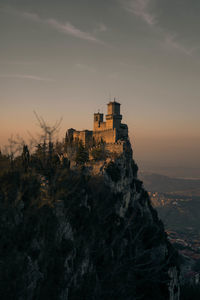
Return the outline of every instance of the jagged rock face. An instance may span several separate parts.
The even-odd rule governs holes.
[[[69,170],[61,174],[57,182],[57,187],[56,199],[49,205],[25,206],[22,200],[15,205],[9,206],[1,205],[1,231],[2,241],[0,249],[1,253],[0,278],[2,283],[0,289],[1,299],[18,299],[22,300],[55,299],[65,300],[86,299],[117,299],[121,300],[138,299],[179,300],[177,255],[167,239],[162,222],[158,219],[156,211],[152,207],[147,192],[143,189],[142,184],[137,178],[137,167],[132,159],[132,151],[129,142],[127,142],[125,151],[114,160],[106,163],[102,162],[98,172],[93,173],[88,167],[78,171]]]

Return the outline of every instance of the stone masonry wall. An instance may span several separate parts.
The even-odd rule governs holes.
[[[110,143],[109,145],[109,143],[105,145],[105,149],[109,152],[118,154],[119,155],[123,153],[124,149],[124,141],[119,141],[115,143]]]
[[[100,131],[95,131],[93,132],[93,136],[96,141],[101,141],[101,139],[107,143],[115,143],[116,141],[116,129],[108,129],[110,130]]]

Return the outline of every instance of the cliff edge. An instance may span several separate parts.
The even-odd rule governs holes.
[[[50,179],[46,181],[47,175],[41,175],[39,171],[33,170],[29,167],[28,171],[10,171],[1,177],[0,203],[1,207],[0,226],[1,241],[0,252],[0,295],[1,299],[37,300],[42,299],[76,300],[105,299],[127,300],[132,299],[179,300],[178,265],[178,255],[169,242],[163,226],[151,204],[148,194],[143,187],[142,183],[137,177],[137,166],[132,158],[131,144],[127,140],[109,147],[121,148],[120,152],[109,150],[113,155],[103,160],[91,161],[80,167],[62,167],[60,161],[56,161],[57,168]],[[9,175],[9,185],[6,179]]]

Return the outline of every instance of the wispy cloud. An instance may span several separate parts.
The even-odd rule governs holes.
[[[101,23],[102,24],[99,24],[98,32],[99,30],[99,32],[103,32],[107,31],[107,26],[105,24]]]
[[[43,20],[36,14],[27,12],[23,12],[11,10],[11,12],[15,13],[24,17],[35,22],[40,22]],[[9,9],[8,12],[10,12]]]
[[[33,13],[17,11],[10,8],[7,8],[3,10],[5,11],[5,12],[14,14],[22,17],[33,22],[38,23],[45,24],[62,33],[68,35],[84,40],[90,41],[95,43],[104,44],[104,42],[98,39],[94,34],[84,31],[83,31],[75,26],[69,22],[65,22],[63,23],[53,18],[43,18],[37,14]],[[105,31],[105,29],[102,24],[101,28],[101,31]]]
[[[165,39],[165,44],[171,48],[173,48],[186,55],[191,56],[192,56],[193,52],[194,52],[194,48],[187,48],[180,43],[179,43],[175,34],[174,35],[170,34],[166,34]]]
[[[152,12],[150,8],[151,1],[149,0],[120,0],[120,2],[124,9],[130,12],[139,17],[149,25],[152,26],[156,24],[156,18],[154,14]]]
[[[0,78],[17,79],[25,79],[30,80],[41,81],[45,81],[50,82],[54,81],[53,79],[37,76],[32,75],[28,75],[24,74],[25,75],[17,74],[7,74],[9,75],[4,74],[0,74]]]
[[[64,33],[75,37],[78,38],[85,40],[92,41],[90,42],[102,43],[101,41],[96,38],[96,37],[91,34],[87,32],[82,31],[79,29],[75,27],[75,26],[68,22],[63,24],[59,22],[54,19],[48,19],[44,21],[46,23],[59,31]]]
[[[159,34],[162,40],[163,45],[164,45],[171,48],[176,50],[188,56],[192,55],[194,51],[195,50],[191,48],[189,49],[178,40],[177,34],[173,34],[171,33],[160,25],[156,12],[155,5],[156,4],[155,0],[119,0],[123,8],[136,16],[137,16],[149,26],[150,26],[153,31],[157,34]],[[154,7],[154,12],[153,10]]]
[[[98,24],[97,28],[94,29],[94,33],[102,32],[106,32],[108,29],[106,25],[102,23]]]

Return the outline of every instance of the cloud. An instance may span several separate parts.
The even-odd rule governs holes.
[[[11,78],[18,79],[25,79],[29,80],[42,81],[46,81],[50,82],[54,81],[53,79],[41,77],[32,75],[28,75],[24,74],[25,75],[15,74],[11,74],[7,75],[3,74],[0,74],[0,78],[8,78],[13,79]]]
[[[186,47],[186,46],[179,42],[176,34],[172,34],[167,30],[160,25],[157,18],[156,14],[157,13],[152,11],[152,7],[153,1],[155,4],[155,0],[119,0],[123,8],[136,16],[140,17],[144,22],[150,26],[153,31],[161,37],[162,41],[162,43],[166,46],[176,50],[188,56],[192,56],[194,49],[190,49]]]
[[[69,22],[63,24],[59,22],[54,19],[48,19],[44,21],[44,22],[49,25],[61,32],[65,34],[67,34],[75,37],[78,38],[85,40],[92,41],[90,42],[102,43],[101,41],[96,38],[96,37],[91,34],[87,32],[81,31],[81,30],[77,28]]]
[[[14,10],[10,8],[3,8],[5,9],[0,9],[5,12],[17,15],[24,18],[34,22],[37,23],[45,24],[62,33],[68,35],[84,40],[90,41],[95,43],[104,44],[103,41],[99,40],[96,36],[88,32],[84,31],[81,30],[69,22],[67,22],[63,23],[53,18],[41,18],[38,14],[26,12],[21,12],[17,10]],[[103,25],[100,26],[102,27],[99,27],[101,31],[105,31],[107,27],[103,27]]]
[[[176,49],[180,52],[184,53],[185,55],[192,56],[192,55],[194,51],[194,49],[192,48],[187,48],[177,41],[176,35],[174,34],[175,35],[170,34],[166,34],[165,39],[165,44],[170,47]]]
[[[103,32],[107,31],[107,29],[106,25],[101,23],[102,24],[99,24],[98,32],[99,30],[99,32]]]
[[[39,22],[43,21],[41,19],[37,14],[25,12],[21,12],[15,11],[17,14],[22,16],[26,18],[35,22]]]
[[[94,29],[94,33],[102,32],[106,32],[108,30],[106,25],[102,23],[98,24],[98,27]]]
[[[155,15],[151,12],[150,7],[151,1],[149,0],[120,0],[120,2],[124,9],[130,12],[139,17],[145,22],[149,25],[152,26],[156,24],[156,19]]]

